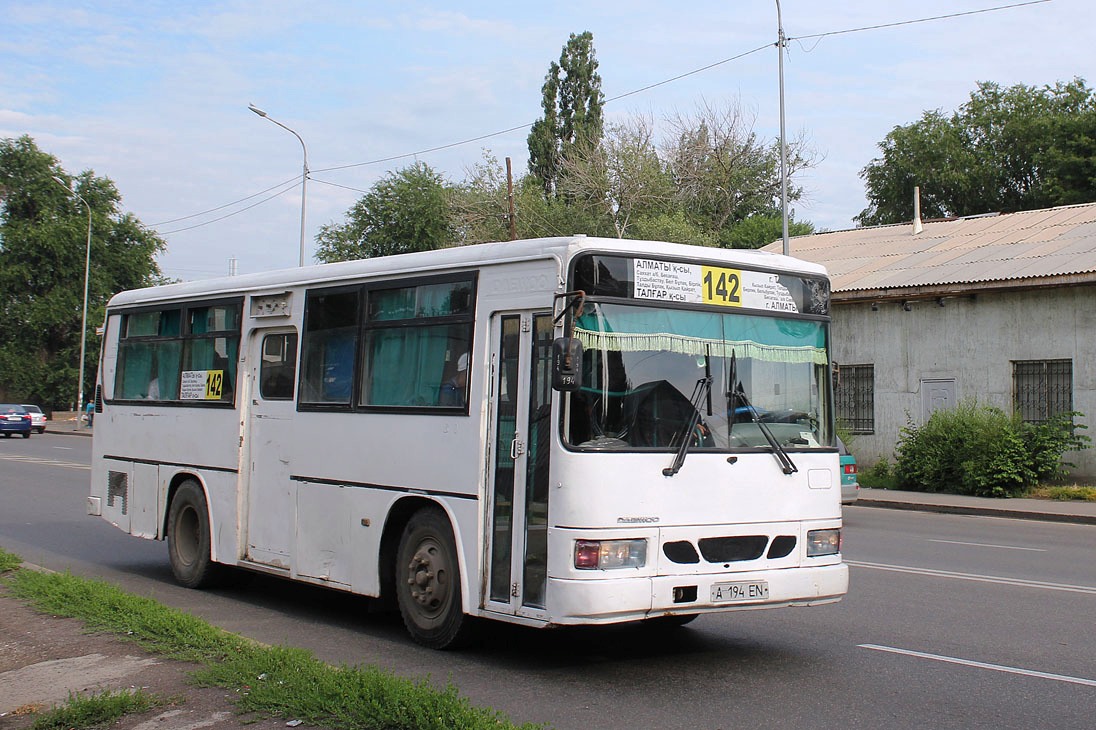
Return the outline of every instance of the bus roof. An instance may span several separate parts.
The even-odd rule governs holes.
[[[168,301],[227,295],[316,284],[334,284],[388,275],[415,274],[526,261],[541,258],[555,258],[562,265],[576,254],[586,251],[649,256],[743,266],[749,268],[773,269],[826,276],[826,269],[821,265],[771,252],[751,249],[726,249],[642,240],[590,237],[575,235],[571,236],[487,243],[286,269],[172,284],[122,292],[111,298],[108,307],[116,308],[156,301]]]

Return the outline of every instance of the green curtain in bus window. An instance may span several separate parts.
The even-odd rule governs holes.
[[[388,321],[414,318],[416,308],[415,304],[416,292],[415,286],[397,289],[374,291],[369,293],[369,321]]]
[[[467,282],[448,282],[395,289],[374,291],[369,294],[369,320],[373,322],[405,319],[438,317],[469,313],[471,309],[471,284]]]
[[[379,406],[435,406],[439,403],[449,339],[449,327],[444,325],[426,327],[415,327],[375,330],[369,334],[369,378],[363,394],[363,404]]]
[[[116,387],[117,397],[121,399],[142,399],[146,397],[147,387],[151,379],[152,365],[152,349],[149,342],[130,342],[122,340],[120,350],[119,383]]]
[[[214,332],[221,332],[238,330],[238,305],[232,304],[193,308],[189,310],[190,334],[202,334]]]
[[[127,342],[123,341],[121,348],[121,384],[117,395],[119,399],[140,400],[175,400],[178,396],[181,343],[177,341],[143,341]]]
[[[740,357],[748,357],[771,362],[826,364],[825,331],[820,323],[806,320],[792,320],[736,314],[726,314],[621,307],[612,305],[600,305],[576,320],[576,335],[588,349],[628,352],[663,351],[691,355],[709,355],[728,358],[733,350]]]
[[[470,303],[470,285],[466,282],[457,282],[421,286],[417,287],[418,291],[415,316],[420,318],[456,315],[468,312]]]
[[[156,377],[160,400],[178,400],[179,392],[180,370],[182,356],[182,344],[179,340],[157,343],[156,350]],[[155,393],[150,386],[149,397],[153,397]]]
[[[158,310],[151,312],[144,312],[129,314],[126,318],[126,325],[124,337],[128,338],[144,336],[154,336],[159,334],[159,323],[161,314]]]
[[[168,310],[161,313],[159,327],[159,334],[162,336],[169,336],[176,337],[181,335],[181,310]]]
[[[238,338],[217,337],[188,340],[184,368],[188,371],[219,371],[223,373],[220,398],[214,399],[223,402],[232,402],[235,380]]]

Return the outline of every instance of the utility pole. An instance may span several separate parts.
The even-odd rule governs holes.
[[[511,157],[505,157],[507,178],[508,202],[508,216],[510,240],[517,240],[514,204],[512,170]]]
[[[790,255],[788,225],[787,184],[786,162],[785,121],[784,82],[783,60],[786,41],[782,24],[780,4],[779,0],[775,0],[778,14],[778,40],[777,44],[779,61],[778,65],[779,73],[779,95],[780,155],[781,194],[782,216],[782,238],[783,246],[782,251],[784,255]]]

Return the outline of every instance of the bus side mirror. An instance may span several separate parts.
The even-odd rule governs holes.
[[[576,391],[582,386],[581,370],[583,354],[583,349],[581,343],[573,337],[561,337],[554,339],[552,347],[552,386],[554,390],[562,392],[571,392]]]

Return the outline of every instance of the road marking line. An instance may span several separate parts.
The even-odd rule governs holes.
[[[989,544],[933,539],[927,541],[936,543],[983,547],[1040,552],[1047,552],[1047,549],[1042,549],[1016,546]]]
[[[30,456],[16,455],[2,455],[0,460],[5,460],[42,465],[55,466],[74,469],[87,470],[92,469],[89,465]]]
[[[857,567],[930,576],[999,584],[1096,595],[1096,587],[1053,583],[966,573],[884,564],[845,560],[846,564]]]
[[[1001,672],[1046,679],[1088,686],[1096,687],[1096,680],[1024,669],[957,658],[897,648],[871,644],[860,644],[858,648],[862,648],[949,663]]]

